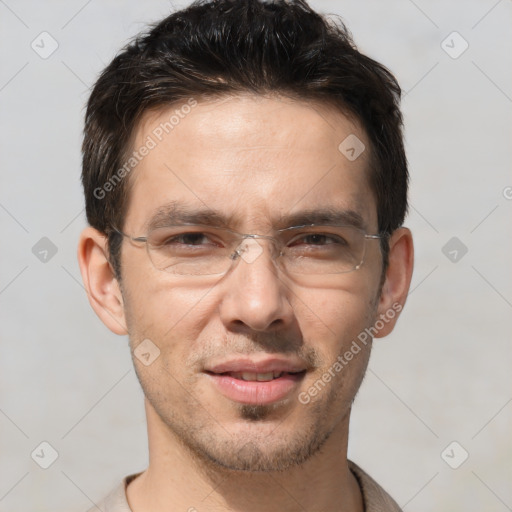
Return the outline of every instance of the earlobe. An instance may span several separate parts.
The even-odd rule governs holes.
[[[383,328],[379,330],[375,337],[383,337],[389,334],[394,328],[400,312],[405,304],[410,285],[413,270],[414,254],[412,235],[408,228],[398,228],[391,236],[389,242],[389,263],[381,293],[378,306],[378,318],[385,320]]]
[[[107,237],[92,227],[87,227],[82,232],[79,241],[77,255],[83,282],[91,305],[98,316],[107,327],[113,332],[120,335],[128,334],[125,317],[123,299],[119,284],[115,276],[111,265],[107,257]]]

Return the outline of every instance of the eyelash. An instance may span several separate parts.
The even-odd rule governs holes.
[[[305,243],[305,245],[310,245],[321,246],[330,245],[330,243],[338,244],[347,245],[347,241],[335,235],[327,233],[320,233],[306,233],[298,234],[289,241],[293,243],[297,241],[303,239],[310,237],[322,237],[329,240],[333,240],[331,242],[319,244],[311,243]],[[170,245],[175,242],[188,236],[194,236],[209,239],[207,240],[212,240],[211,236],[204,232],[185,232],[168,239],[163,242],[163,245]],[[192,243],[178,242],[184,245],[191,246],[199,246],[204,244],[196,244]]]

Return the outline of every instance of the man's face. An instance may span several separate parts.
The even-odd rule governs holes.
[[[231,469],[280,470],[308,459],[328,438],[347,428],[348,413],[368,363],[369,344],[327,382],[318,383],[340,355],[344,354],[362,331],[373,324],[378,313],[379,287],[382,269],[379,240],[367,241],[365,263],[357,270],[342,274],[303,276],[282,273],[272,260],[269,240],[260,239],[263,251],[253,262],[239,257],[224,276],[182,276],[155,269],[143,245],[123,241],[121,264],[124,307],[132,350],[146,338],[159,348],[160,354],[148,367],[134,356],[136,371],[159,428],[184,442],[195,454]],[[333,108],[280,98],[271,99],[248,95],[199,103],[173,127],[141,161],[130,177],[130,202],[123,231],[133,236],[145,236],[147,223],[159,208],[172,202],[193,213],[209,209],[225,219],[230,228],[242,233],[274,234],[291,215],[322,210],[357,213],[361,218],[368,234],[378,231],[376,205],[368,184],[368,150],[352,162],[337,148],[346,137],[354,133],[369,148],[367,137],[361,127]],[[141,148],[171,116],[180,105],[146,115],[138,127],[132,149]],[[302,404],[298,397],[316,383],[319,390],[308,404]],[[289,370],[271,381],[257,382],[258,377],[264,380],[282,370]]]

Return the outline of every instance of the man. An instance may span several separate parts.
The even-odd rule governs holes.
[[[411,233],[402,226],[407,207],[407,167],[402,140],[399,85],[385,68],[356,50],[343,25],[324,19],[302,1],[219,0],[197,3],[168,17],[123,50],[99,77],[88,103],[83,150],[83,181],[89,225],[80,236],[78,259],[91,306],[108,328],[120,335],[128,334],[136,372],[145,395],[150,459],[148,470],[126,478],[98,508],[104,511],[162,512],[167,511],[397,511],[399,506],[364,471],[346,458],[350,411],[367,366],[373,339],[391,332],[405,301],[412,273],[413,251]]]

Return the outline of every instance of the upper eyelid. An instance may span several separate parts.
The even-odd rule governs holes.
[[[245,233],[221,226],[213,226],[197,224],[175,224],[177,225],[162,226],[154,229],[153,231],[157,231],[172,228],[184,228],[183,233],[186,233],[186,228],[194,229],[194,232],[223,231],[233,233],[238,235],[247,236],[255,235],[258,236],[272,236],[265,233]],[[307,224],[303,225],[291,226],[284,228],[280,228],[272,231],[277,233],[314,227],[325,228],[334,228],[339,227],[350,228],[355,230],[364,232],[364,229],[354,225],[345,224],[341,225],[333,224]]]
[[[352,225],[345,224],[341,225],[331,224],[307,224],[305,225],[293,226],[286,228],[279,229],[277,232],[288,231],[295,229],[297,230],[311,227],[326,228],[348,228],[353,229],[357,231],[365,232],[365,230],[356,226]]]
[[[293,235],[293,229],[298,231],[301,229],[314,227],[325,228],[346,227],[360,232],[366,234],[365,230],[358,227],[349,225],[309,224],[288,227],[279,229],[274,231],[275,235],[266,234],[244,233],[238,232],[229,228],[194,224],[178,224],[180,225],[175,225],[157,228],[153,231],[169,228],[198,228],[188,232],[191,233],[203,234],[208,235],[208,232],[215,231],[229,233],[234,235],[235,239],[253,238],[274,239],[282,233],[291,232]],[[178,234],[183,235],[188,231],[184,230]],[[147,239],[149,237],[143,237]]]

